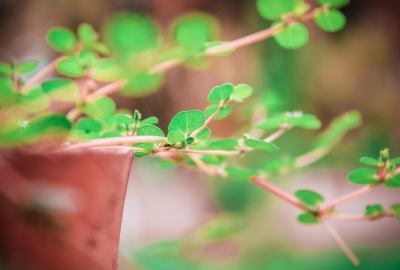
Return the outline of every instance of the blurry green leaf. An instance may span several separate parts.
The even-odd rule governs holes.
[[[206,50],[212,48],[216,47],[221,46],[227,43],[228,42],[218,41],[213,41],[209,42],[206,42],[204,47]],[[228,49],[226,50],[225,50],[215,54],[215,55],[219,56],[223,56],[228,55],[234,52],[234,49]]]
[[[386,187],[393,188],[400,188],[400,174],[397,174],[391,177],[387,180],[384,183]]]
[[[196,140],[200,141],[204,141],[208,140],[211,135],[211,130],[207,127],[206,127],[200,131],[196,136]]]
[[[232,110],[232,106],[230,105],[225,105],[221,110],[215,117],[216,120],[219,120],[224,118],[230,114]],[[210,105],[205,109],[205,113],[207,117],[209,117],[215,113],[219,108],[219,105]]]
[[[291,12],[296,8],[297,2],[296,0],[278,0],[280,1],[274,0],[258,0],[257,3],[257,7],[258,11],[263,18],[270,20],[279,19],[284,15]]]
[[[249,97],[253,92],[253,90],[249,85],[245,84],[239,84],[234,87],[233,92],[232,94],[233,98],[241,99],[245,99]]]
[[[316,207],[321,203],[324,201],[324,197],[317,193],[313,191],[309,190],[298,190],[295,192],[295,196],[303,203],[308,206],[312,207]]]
[[[241,228],[242,222],[241,220],[235,217],[226,215],[222,215],[213,219],[202,226],[196,230],[196,235],[199,237],[204,238],[208,240],[220,240],[228,238],[232,236]]]
[[[282,30],[276,34],[275,33],[274,38],[281,47],[288,49],[297,49],[301,47],[307,43],[309,35],[307,28],[304,24],[300,23],[294,23],[296,24],[291,24],[287,26]],[[277,25],[278,24],[273,24],[273,26]]]
[[[342,29],[345,26],[346,22],[346,17],[340,11],[336,10],[327,10],[314,18],[316,24],[324,30],[331,32],[338,31]]]
[[[70,57],[65,58],[58,62],[57,65],[57,71],[61,74],[66,76],[75,78],[76,77],[81,77],[85,75],[85,71],[81,64],[81,59],[78,57],[74,56],[70,56]]]
[[[101,97],[86,105],[84,109],[84,113],[91,117],[98,118],[100,118],[114,115],[116,106],[115,105],[114,101],[108,97]]]
[[[366,206],[365,215],[367,217],[377,217],[385,213],[383,206],[379,204],[375,204],[377,205],[368,205]]]
[[[223,158],[225,157],[214,155],[206,154],[201,157],[201,160],[206,164],[214,166],[220,166],[225,159]],[[195,162],[194,165],[196,165]]]
[[[79,95],[79,87],[72,80],[66,79],[54,79],[47,81],[42,84],[42,88],[45,93],[49,95],[52,99],[62,101],[74,101],[78,99]]]
[[[133,155],[138,158],[146,156],[150,154],[151,153],[154,146],[154,144],[152,143],[145,143],[141,144],[137,146],[134,147],[144,148],[142,149],[146,149],[149,151],[145,152],[134,152]]]
[[[119,131],[107,131],[103,132],[100,136],[100,138],[106,138],[119,137],[123,136],[123,132]]]
[[[218,103],[226,101],[229,99],[233,92],[234,86],[231,84],[228,83],[223,85],[214,87],[211,91],[208,97],[208,101],[212,103]]]
[[[180,130],[184,132],[185,134],[189,134],[191,133],[202,126],[205,122],[205,116],[203,112],[196,110],[192,110],[188,111],[184,111],[180,112],[176,115],[174,117],[170,123],[168,129],[169,131]]]
[[[400,157],[392,159],[389,161],[391,164],[400,164]]]
[[[300,223],[307,224],[316,224],[320,222],[319,218],[315,216],[310,213],[303,213],[299,215],[298,215],[297,219]]]
[[[233,178],[233,179],[241,181],[246,180],[250,180],[250,178],[254,177],[259,175],[258,171],[249,169],[241,169],[234,167],[226,167],[225,170],[229,177]]]
[[[180,130],[174,130],[169,132],[167,137],[168,141],[172,144],[180,143],[181,142],[185,139],[185,134]]]
[[[149,117],[141,121],[142,126],[143,125],[148,124],[158,124],[159,120],[157,117]]]
[[[355,184],[362,185],[369,185],[376,184],[380,181],[376,178],[375,174],[375,170],[374,169],[366,168],[360,168],[362,169],[358,169],[350,173],[348,176],[349,181]]]
[[[93,66],[96,62],[98,58],[98,56],[94,53],[90,51],[81,51],[79,55],[79,60],[80,64],[83,69],[86,69]]]
[[[91,46],[92,50],[100,54],[105,55],[109,55],[110,53],[110,51],[107,45],[103,43],[98,42],[96,43]]]
[[[68,29],[60,27],[51,28],[47,35],[47,40],[50,45],[54,49],[57,51],[65,53],[67,52],[71,52],[74,48],[76,44],[77,41],[75,36],[73,32]]]
[[[192,137],[187,137],[186,139],[186,143],[189,144],[190,144],[194,143],[195,139]]]
[[[63,115],[55,114],[51,114],[37,118],[30,122],[25,128],[24,132],[24,136],[28,139],[34,139],[39,136],[46,135],[59,135],[69,131],[72,126],[71,122]]]
[[[296,114],[293,114],[292,117],[288,117],[287,119],[287,123],[293,127],[299,127],[307,129],[319,129],[321,126],[321,122],[313,115],[306,114],[304,115],[302,114],[297,116]]]
[[[22,105],[20,111],[23,110],[26,112],[38,112],[44,110],[48,108],[50,104],[50,100],[49,98],[43,91],[40,87],[36,87],[29,89],[29,91],[20,95],[19,100],[20,104]]]
[[[380,165],[380,161],[379,160],[368,157],[362,157],[360,160],[360,162],[365,164],[367,165],[374,166],[378,166]]]
[[[121,90],[120,90],[122,94],[129,96],[136,97],[147,95],[157,90],[161,84],[163,79],[163,74],[156,74],[140,73],[130,74],[127,82]]]
[[[93,78],[98,81],[103,82],[112,82],[122,78],[122,76],[123,72],[121,67],[117,64],[115,60],[106,58],[104,59],[100,59],[94,63],[92,69],[91,68],[92,78]]]
[[[34,70],[38,67],[38,63],[35,61],[28,61],[20,64],[16,67],[16,71],[22,74],[28,73],[33,71]]]
[[[400,219],[400,204],[395,204],[391,206],[391,208],[393,215],[399,219]]]
[[[91,118],[80,118],[77,122],[75,129],[78,130],[84,131],[85,133],[94,132],[100,132],[102,128],[102,126],[100,122],[95,119]]]
[[[234,139],[219,139],[221,140],[216,140],[209,142],[208,146],[210,149],[217,150],[236,150],[236,149],[239,145],[239,144],[238,140]]]
[[[7,76],[12,74],[12,70],[9,64],[4,62],[0,62],[0,76]]]
[[[158,162],[158,165],[161,170],[162,169],[172,169],[176,167],[177,167],[178,164],[173,160],[165,159],[163,159]]]
[[[261,168],[269,173],[279,175],[289,170],[295,166],[295,160],[292,158],[286,156],[282,157],[275,158],[265,163]]]
[[[89,46],[91,45],[95,42],[97,41],[98,36],[96,32],[91,25],[85,23],[78,26],[78,34],[79,38],[83,41],[83,44],[87,46],[88,44]]]
[[[135,122],[134,121],[130,115],[124,114],[117,114],[115,115],[114,116],[114,117],[118,122],[119,123],[127,125],[131,125]]]
[[[164,134],[162,130],[156,126],[152,125],[142,125],[137,129],[136,134],[139,136],[157,136],[164,137]]]
[[[261,123],[257,124],[256,128],[266,130],[270,130],[279,129],[284,123],[285,125],[287,121],[287,117],[286,114],[279,114],[272,117],[269,117]]]
[[[317,2],[323,5],[325,4],[329,6],[329,7],[333,7],[337,8],[342,7],[346,5],[351,1],[349,0],[317,0]]]
[[[253,139],[246,139],[245,141],[245,145],[248,147],[259,150],[272,151],[274,152],[279,150],[279,148],[277,147],[272,143],[261,140]]]
[[[18,94],[14,91],[14,87],[10,79],[4,79],[0,78],[0,108],[3,108],[10,107],[16,104],[18,100]]]
[[[160,61],[163,62],[174,59],[187,59],[190,55],[182,46],[178,46],[168,50],[169,51],[164,52],[160,57]]]

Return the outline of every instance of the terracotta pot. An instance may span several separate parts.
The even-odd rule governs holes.
[[[90,270],[117,269],[118,248],[123,207],[132,158],[130,150],[120,149],[102,149],[64,151],[56,153],[45,154],[14,152],[0,152],[0,259],[6,262],[10,269],[48,270]]]

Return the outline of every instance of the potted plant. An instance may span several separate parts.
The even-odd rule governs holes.
[[[274,1],[270,0],[258,0],[257,6],[262,18],[275,21],[271,27],[230,42],[215,41],[216,21],[207,15],[196,13],[180,17],[171,28],[173,47],[161,43],[157,27],[151,19],[143,15],[126,13],[115,16],[106,26],[104,33],[105,42],[99,41],[99,34],[88,24],[80,25],[76,34],[65,28],[57,27],[48,31],[47,40],[51,47],[63,54],[25,82],[20,75],[37,69],[36,61],[0,63],[0,121],[1,171],[0,192],[1,204],[0,219],[1,255],[12,267],[26,269],[117,269],[118,242],[127,182],[132,159],[152,155],[166,160],[191,164],[211,176],[235,178],[239,181],[248,180],[303,211],[298,217],[299,222],[306,224],[322,223],[352,262],[357,265],[357,258],[330,224],[328,219],[354,219],[371,220],[400,216],[400,204],[395,204],[386,212],[381,205],[368,205],[364,215],[353,217],[337,212],[334,206],[368,192],[381,185],[391,188],[400,188],[399,158],[389,159],[388,149],[382,150],[378,159],[362,158],[361,162],[379,169],[361,168],[349,174],[349,180],[363,188],[324,204],[324,197],[313,190],[298,190],[293,196],[267,180],[272,172],[283,173],[309,165],[327,154],[349,130],[360,124],[359,112],[351,111],[335,119],[317,139],[313,148],[300,156],[276,162],[269,172],[247,168],[231,158],[253,151],[274,152],[280,150],[273,142],[292,128],[319,129],[322,125],[315,116],[298,112],[284,112],[270,116],[253,124],[248,133],[234,138],[211,139],[210,122],[222,119],[231,113],[233,104],[244,100],[252,95],[253,89],[245,84],[236,85],[225,83],[212,89],[207,97],[210,104],[204,111],[194,110],[178,112],[169,123],[167,134],[157,126],[158,119],[154,117],[143,119],[138,111],[117,110],[114,101],[106,96],[117,91],[127,95],[142,95],[155,91],[162,82],[164,72],[178,65],[197,66],[207,61],[209,57],[229,54],[240,48],[271,37],[284,48],[297,49],[308,41],[308,30],[302,22],[312,20],[325,31],[339,31],[345,24],[345,16],[338,9],[349,2],[345,0],[318,0],[319,6],[313,7],[299,0]],[[63,77],[49,78],[56,73]]]

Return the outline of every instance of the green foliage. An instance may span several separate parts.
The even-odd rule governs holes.
[[[217,140],[214,140],[209,142],[208,147],[213,150],[236,150],[239,145],[239,144],[238,140],[234,139],[221,139]]]
[[[296,7],[297,6],[299,1],[293,0],[278,0],[280,1],[272,0],[258,0],[257,3],[257,7],[258,11],[263,18],[270,20],[280,19],[282,16],[293,11]]]
[[[229,177],[233,178],[233,179],[241,181],[246,180],[250,180],[250,178],[257,176],[258,176],[258,172],[255,170],[247,169],[232,167],[229,166],[225,168],[225,170]]]
[[[400,219],[400,204],[395,204],[391,206],[391,209],[393,214],[396,218]]]
[[[0,62],[0,76],[8,76],[12,74],[12,69],[8,63]]]
[[[192,110],[188,111],[184,111],[180,112],[176,115],[174,117],[170,123],[168,129],[170,131],[180,130],[184,132],[185,134],[189,134],[201,127],[202,127],[205,122],[205,116],[203,112],[196,110]]]
[[[392,159],[388,162],[390,162],[390,164],[400,164],[400,157]]]
[[[118,123],[126,125],[131,125],[135,122],[134,121],[130,115],[124,114],[116,114],[115,116],[114,114],[114,118],[118,121]]]
[[[101,97],[88,104],[84,107],[84,113],[91,117],[96,118],[100,118],[114,115],[116,106],[113,100],[107,97]]]
[[[77,40],[74,33],[68,29],[66,28],[59,27],[55,27],[50,30],[47,35],[47,40],[50,46],[55,50],[64,53],[72,53],[73,50],[77,43]]]
[[[283,30],[279,31],[278,33],[274,35],[274,38],[279,45],[284,48],[289,49],[296,49],[300,48],[306,44],[308,40],[309,34],[307,29],[305,25],[301,23],[296,23],[285,26],[284,26]],[[279,23],[275,23],[274,26],[278,24]]]
[[[76,56],[71,56],[64,59],[63,59],[57,63],[57,71],[61,74],[66,76],[75,78],[82,77],[85,75],[85,70],[81,62],[81,58]]]
[[[339,31],[340,30],[345,26],[346,22],[346,17],[340,11],[336,10],[328,10],[324,12],[321,12],[323,13],[316,15],[314,19],[317,25],[322,29],[331,32]]]
[[[42,88],[45,93],[49,95],[52,99],[62,101],[73,101],[78,99],[79,93],[79,89],[78,85],[73,82],[72,80],[66,79],[54,79],[47,81],[42,84]]]
[[[205,114],[208,118],[209,117],[219,110],[220,108],[220,110],[218,114],[215,117],[216,120],[219,120],[224,118],[228,116],[232,111],[232,106],[230,105],[222,106],[221,110],[219,105],[209,105],[205,110]]]
[[[16,67],[16,71],[21,74],[29,73],[35,70],[38,66],[38,65],[37,61],[28,61],[21,63]]]
[[[375,204],[377,205],[367,205],[366,208],[365,212],[365,216],[371,218],[376,218],[384,214],[385,212],[383,206],[379,204]]]
[[[156,126],[147,124],[146,125],[142,125],[137,129],[136,134],[139,136],[157,136],[164,137],[164,134],[162,130]]]
[[[376,176],[375,174],[375,170],[368,168],[360,168],[362,169],[358,169],[350,173],[348,176],[349,181],[355,184],[362,185],[371,185],[379,183],[379,181]]]
[[[203,129],[202,130],[202,131],[198,133],[196,137],[195,138],[199,141],[204,141],[208,140],[211,135],[211,130],[207,127]]]
[[[85,46],[89,46],[96,42],[98,38],[98,36],[97,34],[91,25],[84,23],[79,26],[77,32],[80,39],[84,44]]]
[[[245,99],[251,96],[253,92],[253,90],[249,85],[245,84],[239,84],[234,87],[232,95],[233,99],[240,100]]]
[[[75,129],[78,130],[84,131],[85,133],[96,132],[100,132],[102,129],[102,125],[98,120],[91,118],[82,118],[77,121],[77,123]]]
[[[316,129],[320,128],[321,124],[319,120],[313,115],[308,114],[304,114],[300,112],[285,112],[287,113],[282,113],[271,117],[258,124],[257,124],[256,128],[266,130],[273,130],[278,129],[285,125],[289,127],[300,127],[306,129]]]
[[[309,190],[298,190],[295,192],[295,196],[303,203],[308,206],[313,207],[317,207],[324,201],[324,197],[321,195],[313,191]]]
[[[337,8],[342,7],[346,5],[351,1],[349,0],[317,0],[318,3],[329,6],[329,7],[333,7]]]
[[[231,84],[228,83],[223,85],[214,87],[211,91],[208,97],[208,101],[212,103],[218,103],[227,101],[231,96],[233,92],[234,88],[235,87]]]
[[[384,182],[384,184],[386,187],[393,188],[400,188],[400,174],[395,174],[397,175],[392,176]]]
[[[183,131],[179,130],[169,131],[167,138],[168,140],[171,144],[174,144],[182,142],[185,138],[185,133]]]
[[[253,139],[245,139],[245,146],[258,150],[270,151],[274,152],[279,150],[279,148],[277,147],[272,143],[261,140]]]
[[[303,224],[309,225],[316,224],[320,222],[320,220],[315,214],[306,212],[308,213],[303,213],[298,215],[297,218],[298,221]]]
[[[365,164],[367,165],[374,166],[378,166],[382,163],[379,160],[368,157],[362,157],[360,160],[360,162]]]

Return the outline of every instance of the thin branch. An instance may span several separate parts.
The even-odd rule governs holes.
[[[321,221],[324,226],[329,233],[333,238],[342,250],[352,262],[355,266],[358,266],[359,265],[359,261],[358,259],[349,247],[338,233],[331,225],[331,224],[326,221],[326,220],[322,218]]]
[[[222,173],[209,166],[202,161],[196,154],[188,153],[187,155],[194,161],[199,168],[207,174],[211,176],[224,176]]]
[[[312,150],[296,158],[295,163],[295,167],[299,168],[304,167],[310,164],[311,164],[325,156],[331,149],[334,146],[332,145],[330,146],[329,146]]]
[[[334,208],[337,205],[346,201],[353,199],[362,195],[370,191],[376,187],[378,185],[369,185],[355,191],[338,198],[339,199],[334,200],[333,202],[329,203],[321,208],[321,212],[325,212],[330,210]]]
[[[258,177],[254,177],[250,179],[250,181],[263,188],[280,198],[293,205],[294,206],[306,211],[309,210],[303,203],[291,194],[283,190],[266,180],[262,179]]]
[[[76,107],[75,107],[67,113],[67,116],[66,116],[69,121],[73,122],[79,117],[82,112],[81,110]]]
[[[219,106],[219,107],[210,117],[206,119],[205,123],[199,128],[191,133],[189,136],[194,137],[199,134],[202,130],[210,124],[222,109],[225,104],[226,103],[221,103]]]
[[[62,57],[59,57],[54,60],[35,75],[29,80],[27,82],[21,91],[21,92],[25,92],[35,86],[39,84],[51,74],[56,70],[57,63],[64,58],[64,56],[60,56]]]
[[[271,142],[275,140],[281,136],[288,130],[290,129],[290,126],[286,124],[285,124],[281,126],[281,128],[274,133],[269,136],[263,140],[266,142]]]
[[[126,137],[119,137],[107,138],[95,139],[90,141],[77,143],[67,147],[65,148],[68,149],[84,148],[93,147],[100,147],[113,145],[130,144],[144,143],[151,142],[157,142],[168,143],[168,142],[167,138],[163,137],[155,136],[130,136]]]
[[[198,154],[205,155],[203,154],[217,155],[221,155],[230,156],[237,155],[242,153],[242,151],[233,151],[215,150],[200,150],[182,149],[177,149],[177,151],[185,153]]]
[[[102,96],[106,96],[110,94],[115,92],[121,88],[127,82],[124,80],[120,80],[109,84],[100,88],[94,92],[86,96],[85,101],[89,102],[97,98]]]

